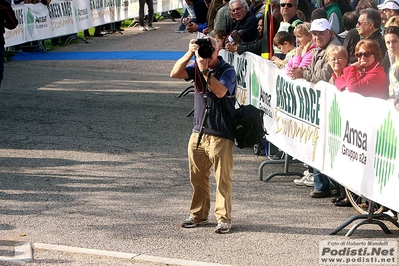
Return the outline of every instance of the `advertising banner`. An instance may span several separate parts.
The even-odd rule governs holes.
[[[275,67],[271,62],[251,53],[245,53],[240,56],[222,50],[221,55],[230,63],[234,65],[237,73],[237,79],[239,87],[237,93],[237,98],[241,104],[251,104],[264,111],[264,122],[265,128],[269,134],[267,139],[293,157],[310,165],[317,169],[323,169],[324,157],[324,110],[322,107],[324,103],[324,89],[306,81],[302,80],[297,80],[293,81],[285,75],[284,71]]]
[[[17,6],[13,6],[13,9],[18,20],[18,25],[15,29],[11,30],[5,29],[4,37],[5,39],[6,46],[12,46],[25,42],[25,28],[26,30],[24,15],[25,17],[24,9],[24,5],[19,5]]]
[[[72,3],[73,14],[74,20],[74,25],[75,27],[74,32],[76,32],[87,29],[93,27],[93,22],[91,12],[90,3],[89,1],[73,0]]]
[[[25,22],[24,20],[25,28],[25,41],[29,41],[40,40],[52,37],[52,27],[48,7],[42,4],[24,4],[24,16]]]
[[[326,162],[323,172],[330,176],[353,191],[392,209],[399,210],[399,199],[395,190],[399,184],[399,161],[397,157],[399,129],[399,112],[394,109],[392,102],[370,97],[364,97],[356,93],[340,92],[332,85],[326,92],[326,111],[327,115],[326,138]]]
[[[19,21],[19,24],[16,29],[6,31],[4,35],[6,43],[4,47],[9,47],[28,42],[48,39],[61,36],[70,35],[89,28],[124,20],[137,18],[139,14],[139,0],[52,0],[49,6],[43,5],[42,3],[34,4],[22,4],[13,5],[12,7]],[[182,1],[176,0],[154,0],[154,12],[164,12],[180,8],[182,8]],[[148,9],[146,5],[144,12],[148,14]]]
[[[53,36],[58,36],[69,35],[70,33],[75,31],[75,22],[73,12],[72,0],[52,0],[50,4],[47,8],[49,12],[50,21],[52,33],[50,34]]]
[[[93,26],[97,26],[110,23],[115,21],[116,15],[116,5],[115,0],[90,0],[91,11],[92,19]]]
[[[346,91],[342,92],[338,91],[334,85],[321,81],[316,84],[309,83],[302,79],[298,80],[292,80],[285,74],[284,70],[279,69],[268,60],[250,53],[239,55],[229,53],[223,50],[221,54],[225,59],[234,66],[237,72],[238,85],[237,98],[240,103],[253,105],[265,111],[264,120],[265,129],[269,132],[267,139],[293,157],[319,170],[354,192],[389,208],[399,212],[399,193],[395,192],[399,185],[399,159],[397,155],[399,131],[399,112],[395,110],[391,101],[368,97]]]

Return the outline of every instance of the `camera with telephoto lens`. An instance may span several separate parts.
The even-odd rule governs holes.
[[[198,52],[199,56],[202,58],[210,58],[212,55],[215,49],[214,48],[212,45],[211,39],[207,38],[203,38],[201,39],[197,39],[195,43],[198,45],[199,45]]]

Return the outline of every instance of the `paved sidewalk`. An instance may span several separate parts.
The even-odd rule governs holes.
[[[24,243],[32,248],[32,261],[25,265],[278,265],[319,265],[319,240],[348,240],[345,234],[349,228],[332,237],[328,233],[355,213],[354,208],[337,208],[330,202],[330,198],[314,199],[309,197],[310,188],[295,186],[292,181],[295,177],[275,177],[267,183],[258,180],[258,167],[267,157],[257,157],[251,149],[235,149],[233,179],[233,231],[223,236],[212,232],[217,220],[210,215],[210,225],[191,229],[179,228],[181,221],[188,217],[191,189],[188,178],[187,143],[192,127],[192,119],[185,116],[192,109],[192,94],[179,98],[175,97],[190,83],[171,79],[168,74],[175,61],[146,60],[55,61],[12,61],[6,65],[3,86],[0,90],[0,238],[0,257],[16,258],[23,253],[14,247]],[[81,42],[57,49],[57,51],[185,51],[189,41],[196,35],[174,33],[179,23],[167,20],[155,23],[156,31],[141,32],[136,28],[126,29],[122,34],[116,33],[99,38],[89,38],[90,44]],[[399,230],[388,224],[394,235],[385,235],[376,225],[366,225],[359,228],[350,239],[398,240]],[[283,171],[283,165],[269,165],[264,170],[265,174]],[[301,172],[305,170],[301,164],[294,164],[290,169]],[[0,265],[15,265],[5,262],[0,259]]]

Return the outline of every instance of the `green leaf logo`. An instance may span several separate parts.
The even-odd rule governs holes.
[[[27,29],[30,35],[32,36],[34,31],[35,25],[34,26],[35,21],[35,17],[32,13],[29,7],[28,10],[26,18],[27,24]]]
[[[75,17],[75,22],[78,23],[79,21],[79,11],[78,10],[80,9],[74,8],[75,12],[74,11]]]
[[[252,101],[252,105],[257,106],[258,106],[259,91],[260,91],[258,79],[256,75],[255,71],[254,71],[251,76],[251,84],[252,98],[251,96]]]
[[[375,151],[374,164],[375,175],[378,179],[378,183],[380,187],[380,194],[394,172],[394,162],[396,158],[397,143],[398,137],[397,139],[396,133],[393,127],[391,116],[391,112],[389,112],[387,117],[384,121],[380,128],[377,132]]]
[[[328,149],[330,154],[331,160],[331,168],[333,168],[333,164],[338,153],[340,144],[342,125],[342,118],[340,114],[340,110],[338,106],[338,101],[337,103],[336,95],[334,95],[334,99],[332,103],[331,107],[329,111],[329,117],[328,121],[329,129],[328,127],[329,132],[328,141]]]

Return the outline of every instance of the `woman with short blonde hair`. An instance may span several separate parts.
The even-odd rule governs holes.
[[[335,80],[339,77],[343,75],[343,71],[346,66],[348,65],[348,53],[346,49],[342,46],[338,45],[332,45],[327,48],[326,53],[327,59],[329,64],[333,70],[333,73],[331,78],[328,83],[335,84]]]

